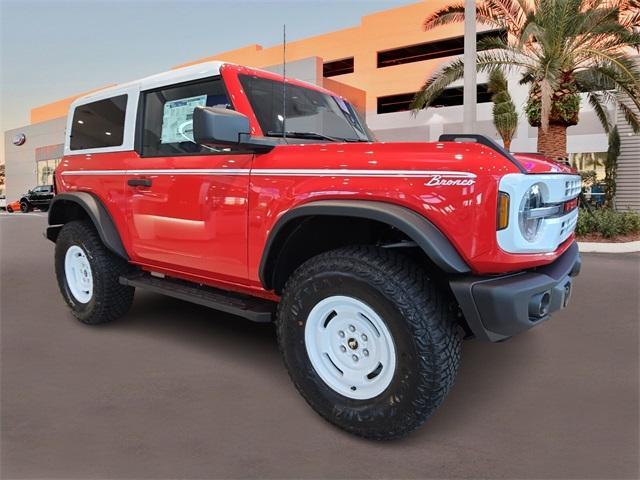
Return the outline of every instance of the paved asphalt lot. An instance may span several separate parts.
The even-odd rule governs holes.
[[[634,255],[585,255],[583,271],[576,284],[571,308],[555,316],[549,323],[502,344],[466,343],[458,382],[440,411],[420,430],[403,441],[376,443],[354,438],[332,427],[309,409],[291,385],[279,358],[272,328],[157,295],[139,291],[131,313],[119,322],[99,327],[86,327],[72,319],[58,293],[52,270],[53,246],[41,236],[46,219],[39,214],[1,216],[1,350],[2,478],[428,478],[638,478],[638,297],[640,256]]]

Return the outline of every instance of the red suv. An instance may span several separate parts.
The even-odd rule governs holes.
[[[322,88],[259,70],[212,61],[102,90],[75,101],[69,111],[64,157],[55,173],[56,194],[50,208],[47,237],[56,243],[55,270],[62,295],[76,317],[87,325],[107,322],[127,313],[136,288],[148,289],[262,322],[275,321],[282,355],[294,384],[310,405],[326,419],[353,434],[382,440],[402,436],[422,424],[439,406],[451,388],[458,368],[463,337],[499,342],[540,323],[566,304],[581,263],[574,238],[580,177],[566,167],[535,155],[517,156],[479,135],[445,135],[433,143],[377,143],[350,102]]]

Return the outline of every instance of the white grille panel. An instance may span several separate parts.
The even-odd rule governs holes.
[[[565,196],[567,200],[571,199],[575,197],[580,193],[581,187],[581,179],[574,179],[572,180],[567,180],[565,183]]]
[[[518,224],[518,217],[520,206],[525,194],[532,185],[539,184],[544,204],[548,205],[561,204],[578,196],[581,189],[581,180],[579,176],[574,174],[507,174],[500,180],[499,190],[508,193],[511,199],[509,218],[509,226],[505,229],[497,232],[498,243],[504,251],[512,253],[543,253],[555,251],[559,245],[568,239],[574,231],[577,223],[578,208],[564,215],[544,218],[537,238],[533,241],[528,241],[523,237]]]
[[[559,243],[564,242],[574,231],[577,224],[578,214],[578,209],[576,209],[564,217],[561,226],[560,235],[559,233],[560,238]]]

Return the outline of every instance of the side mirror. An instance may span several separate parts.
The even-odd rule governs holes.
[[[249,119],[241,113],[228,109],[216,107],[199,107],[194,108],[193,117],[193,133],[194,141],[198,144],[213,147],[224,147],[256,152],[262,152],[269,151],[275,146],[275,142],[270,139],[260,139],[252,138]]]

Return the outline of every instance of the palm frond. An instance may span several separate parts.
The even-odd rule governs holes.
[[[620,3],[620,8],[621,12],[620,19],[620,24],[624,26],[627,30],[631,31],[636,28],[640,25],[640,1],[636,0],[621,0]]]
[[[419,110],[423,109],[431,105],[448,86],[463,77],[464,73],[464,62],[460,59],[456,59],[430,77],[416,94],[411,102],[410,107],[415,113]]]
[[[587,48],[581,50],[582,59],[581,64],[588,63],[588,59],[584,58],[584,55],[591,55],[592,61],[591,68],[608,76],[617,83],[624,81],[624,82],[634,86],[636,89],[640,89],[640,66],[630,57],[623,53],[613,53]]]
[[[423,27],[426,31],[440,26],[463,22],[464,20],[465,5],[462,3],[455,3],[457,4],[452,4],[433,13],[424,20]]]
[[[415,112],[431,105],[447,87],[464,77],[464,59],[458,58],[446,65],[428,79],[417,93],[411,103],[410,108]],[[478,72],[487,72],[498,66],[502,67],[506,71],[516,68],[526,68],[527,64],[515,56],[507,52],[497,51],[483,51],[478,54],[476,63]]]
[[[544,37],[544,31],[538,24],[533,21],[527,21],[519,33],[517,41],[518,48],[522,48],[526,45],[533,46],[538,41],[535,39]]]
[[[595,113],[604,129],[606,133],[610,133],[611,129],[611,123],[609,117],[608,112],[606,108],[603,104],[603,96],[597,92],[588,92],[587,97],[588,101],[594,110]]]
[[[579,91],[583,92],[600,91],[615,89],[615,84],[611,79],[600,74],[592,69],[587,70],[583,70],[576,73],[575,77],[578,88]]]
[[[477,51],[484,51],[493,50],[498,51],[507,52],[515,56],[522,56],[522,50],[516,46],[509,45],[509,43],[499,36],[489,36],[483,38],[477,42]]]
[[[619,88],[615,90],[603,90],[596,93],[602,101],[615,106],[623,113],[625,120],[631,126],[635,133],[640,133],[640,118],[633,108],[626,104],[625,99],[632,102],[638,111],[640,108],[637,104],[638,102],[626,94]]]
[[[522,27],[529,9],[526,2],[519,0],[486,0],[481,4],[486,8],[495,12],[499,12],[505,24],[512,31],[517,30]]]
[[[519,0],[516,3],[511,0],[487,0],[477,2],[476,9],[476,18],[478,22],[496,27],[513,29],[516,25],[516,19],[524,16],[516,13],[519,8]],[[465,9],[463,3],[453,3],[433,13],[426,18],[423,24],[423,28],[428,31],[440,26],[463,22]]]
[[[621,100],[617,102],[617,106],[622,112],[626,122],[630,125],[632,129],[635,134],[640,134],[640,119],[634,110],[624,103],[625,102]]]
[[[621,75],[619,70],[609,64],[603,64],[601,65],[594,65],[589,70],[594,78],[598,78],[601,85],[605,85],[608,82],[617,90],[627,95],[632,102],[640,109],[640,76],[635,76]]]

